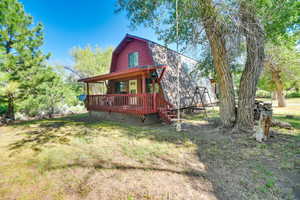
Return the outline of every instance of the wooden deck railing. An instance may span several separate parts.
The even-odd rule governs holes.
[[[127,113],[143,115],[145,114],[156,113],[157,111],[157,101],[156,99],[158,94],[108,94],[106,95],[88,95],[87,97],[86,106],[88,110],[95,110],[113,112]]]

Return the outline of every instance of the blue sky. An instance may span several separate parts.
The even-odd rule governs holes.
[[[151,29],[140,27],[135,30],[131,30],[129,27],[129,21],[126,17],[125,13],[114,14],[116,0],[20,0],[24,5],[26,12],[33,16],[35,22],[42,22],[44,25],[45,40],[42,48],[44,52],[50,52],[52,55],[50,61],[53,64],[64,64],[69,65],[73,63],[70,54],[70,49],[75,46],[79,46],[83,47],[89,44],[92,45],[98,45],[103,48],[110,46],[116,46],[127,33],[134,34],[157,42],[157,37]]]

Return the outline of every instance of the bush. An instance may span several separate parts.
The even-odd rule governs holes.
[[[294,92],[288,92],[286,95],[287,98],[293,98],[300,97],[300,92],[292,91]]]
[[[263,90],[257,90],[256,95],[256,97],[263,98],[271,98],[271,92],[270,92]]]
[[[5,115],[3,114],[7,113],[8,107],[7,109],[7,105],[3,104],[0,104],[0,115]]]

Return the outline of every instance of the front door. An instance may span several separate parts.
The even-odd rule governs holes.
[[[137,94],[137,80],[129,80],[129,93],[132,94]],[[137,97],[130,97],[129,99],[129,103],[130,105],[134,105],[137,104]]]

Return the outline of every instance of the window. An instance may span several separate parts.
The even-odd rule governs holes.
[[[152,93],[152,83],[151,79],[148,78],[144,81],[146,81],[146,92],[148,93]]]
[[[116,91],[117,94],[126,94],[127,92],[127,86],[126,82],[120,81],[122,82],[117,82],[115,83]]]
[[[139,55],[138,52],[135,52],[128,54],[128,67],[130,68],[138,66],[138,59]]]
[[[152,80],[147,78],[146,81],[146,92],[149,93],[159,93],[159,84],[157,83],[154,84],[154,92],[153,89]]]
[[[182,66],[185,73],[189,73],[190,71],[190,69],[187,63],[183,63]]]
[[[136,79],[134,80],[129,80],[129,90],[130,94],[137,94],[137,80]]]

